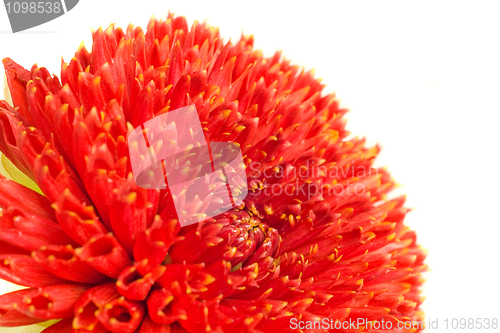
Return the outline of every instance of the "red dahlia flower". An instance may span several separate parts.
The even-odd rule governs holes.
[[[216,28],[195,22],[190,30],[184,18],[170,15],[166,21],[150,20],[146,33],[138,27],[100,29],[93,33],[92,53],[81,46],[70,63],[62,63],[61,80],[35,65],[28,71],[9,59],[3,60],[13,105],[0,100],[0,150],[9,159],[11,174],[24,174],[35,191],[2,176],[0,180],[0,278],[30,288],[0,296],[0,326],[18,326],[62,318],[43,332],[293,332],[291,322],[325,320],[330,323],[362,319],[395,323],[422,319],[420,290],[425,252],[416,244],[416,235],[402,223],[407,212],[403,197],[387,200],[386,195],[395,186],[386,170],[371,167],[379,148],[365,148],[364,139],[346,139],[344,113],[332,95],[321,95],[323,87],[310,72],[304,72],[277,54],[268,59],[253,48],[253,37],[242,37],[238,44],[223,43]],[[161,190],[138,188],[132,175],[126,136],[136,127],[155,116],[189,105],[195,105],[208,142],[234,142],[242,149],[250,192],[242,205],[216,217],[181,228],[168,189]],[[348,332],[376,331],[361,327],[330,330]],[[328,330],[315,328],[306,331],[323,332]]]

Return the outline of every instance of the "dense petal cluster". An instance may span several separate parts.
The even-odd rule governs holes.
[[[0,326],[21,326],[53,319],[63,319],[43,332],[291,332],[290,319],[342,321],[361,319],[396,322],[422,319],[420,289],[425,253],[416,243],[416,235],[402,223],[407,212],[402,197],[388,200],[386,195],[395,185],[386,170],[371,166],[380,148],[366,148],[364,139],[346,139],[344,112],[332,95],[322,95],[323,86],[313,76],[283,58],[279,52],[269,59],[253,48],[253,38],[244,36],[235,44],[223,42],[216,28],[195,22],[190,29],[184,18],[171,15],[163,21],[152,18],[145,33],[140,27],[98,29],[93,34],[92,53],[81,46],[69,63],[62,63],[60,79],[37,65],[28,71],[9,59],[3,60],[13,105],[0,100],[0,150],[40,193],[2,176],[0,180],[0,278],[30,288],[0,296]],[[131,173],[127,136],[137,126],[154,117],[187,105],[195,105],[208,142],[234,142],[242,149],[250,192],[242,205],[207,221],[180,228],[169,191],[139,188]],[[364,327],[332,331],[364,332]]]

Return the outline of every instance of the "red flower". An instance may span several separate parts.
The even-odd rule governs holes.
[[[0,278],[31,288],[0,296],[0,326],[26,325],[56,318],[64,319],[44,332],[293,332],[293,323],[322,320],[329,323],[363,320],[390,322],[395,333],[397,323],[422,319],[419,291],[425,253],[416,243],[415,233],[404,226],[404,198],[386,199],[394,184],[386,170],[371,167],[379,148],[365,148],[364,140],[347,138],[343,113],[332,95],[321,95],[323,86],[309,73],[292,65],[278,53],[269,59],[253,49],[253,38],[244,36],[237,44],[223,43],[216,28],[196,23],[189,29],[184,18],[170,15],[166,21],[151,20],[145,33],[138,27],[100,29],[94,33],[91,54],[82,45],[69,63],[62,63],[61,80],[35,65],[29,72],[8,58],[3,61],[14,107],[0,100],[0,151],[23,173],[36,184],[43,195],[4,177],[0,178]],[[131,173],[126,135],[152,117],[188,105],[196,106],[208,142],[236,142],[242,150],[250,193],[241,206],[210,220],[181,228],[168,190],[138,188]],[[364,326],[339,331],[365,332]]]

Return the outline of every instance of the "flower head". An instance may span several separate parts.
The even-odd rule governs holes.
[[[416,235],[402,223],[407,212],[403,197],[388,200],[386,195],[395,185],[386,170],[371,166],[380,148],[366,148],[364,139],[347,139],[343,110],[332,95],[322,95],[323,86],[313,76],[283,58],[279,52],[269,59],[253,48],[253,38],[244,36],[235,44],[222,42],[217,29],[195,22],[190,29],[183,17],[168,16],[166,22],[152,18],[145,33],[140,27],[98,29],[93,34],[92,53],[81,46],[69,63],[62,63],[60,79],[36,64],[28,71],[8,58],[3,60],[13,105],[0,100],[0,149],[15,181],[0,177],[0,278],[30,288],[0,296],[0,326],[20,326],[53,319],[64,319],[44,330],[48,332],[292,332],[291,322],[321,320],[342,322],[359,318],[396,323],[421,319],[419,288],[426,254],[416,243]],[[249,195],[239,207],[202,222],[180,228],[170,191],[140,188],[132,176],[127,136],[135,128],[154,117],[188,105],[196,106],[207,142],[233,142],[240,147],[246,167]],[[348,332],[372,331],[362,325]],[[192,210],[203,210],[202,203]]]

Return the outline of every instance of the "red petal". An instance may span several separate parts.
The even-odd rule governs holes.
[[[20,312],[34,318],[44,319],[46,320],[53,319],[70,318],[73,314],[73,307],[78,298],[89,288],[84,285],[71,284],[59,285],[36,289],[27,289],[5,294],[0,296],[0,309],[6,305],[11,305]]]
[[[98,312],[97,317],[102,325],[107,329],[113,332],[133,333],[140,325],[145,313],[144,305],[140,302],[127,300],[123,297],[119,297],[106,303]]]
[[[38,249],[42,246],[53,244],[60,245],[75,244],[61,229],[59,225],[55,223],[34,215],[29,215],[12,208],[8,208],[1,213],[0,218],[0,239],[13,245],[24,249],[28,251],[33,251]]]
[[[111,233],[97,236],[91,239],[81,248],[75,250],[78,257],[89,264],[100,272],[108,276],[116,279],[124,269],[131,265],[131,262],[125,250]]]
[[[169,250],[170,246],[181,238],[176,236],[181,228],[177,220],[172,220],[163,221],[160,216],[156,216],[153,224],[140,235],[137,240],[134,247],[134,259],[141,262],[144,258],[148,260],[148,264],[153,267],[163,262]]]
[[[0,175],[0,206],[5,209],[12,207],[24,212],[42,217],[49,220],[55,221],[54,211],[50,206],[50,202],[45,197],[26,187],[8,179]]]
[[[44,319],[32,318],[22,313],[15,310],[8,310],[0,308],[0,326],[5,327],[14,327],[21,326],[30,325],[45,321]]]
[[[172,333],[171,328],[169,324],[158,324],[156,323],[146,314],[141,325],[138,333]]]
[[[116,190],[116,199],[112,203],[113,208],[110,212],[110,218],[111,226],[116,237],[127,251],[130,254],[132,254],[136,240],[146,229],[148,224],[147,217],[148,199],[147,195],[148,191],[137,186],[134,181],[131,174],[126,182]]]
[[[13,164],[23,173],[33,180],[34,178],[32,171],[32,166],[29,166],[24,159],[18,145],[18,136],[26,129],[22,122],[22,118],[16,114],[15,110],[7,104],[1,101],[0,102],[0,149]]]
[[[89,206],[81,202],[68,191],[64,191],[57,201],[53,206],[55,208],[57,220],[62,230],[78,244],[83,245],[92,237],[107,233],[108,231],[102,224],[96,215],[93,206]]]
[[[75,254],[75,251],[71,245],[64,246],[60,245],[50,245],[41,247],[39,250],[33,252],[32,255],[35,261],[39,263],[45,270],[59,277],[70,281],[95,284],[106,282],[109,278],[96,270],[85,262],[80,260]]]
[[[9,243],[3,242],[5,241],[0,240],[0,255],[7,255],[18,254],[27,255],[31,254],[29,252],[18,247],[14,246]]]
[[[196,295],[191,295],[181,294],[175,297],[168,289],[158,289],[151,293],[147,300],[147,304],[148,312],[154,322],[160,324],[170,324],[182,319],[187,319],[186,309],[188,305],[195,301]]]
[[[59,278],[43,269],[32,257],[24,255],[0,255],[0,278],[16,284],[31,287],[42,287],[60,284],[69,282],[64,279]]]
[[[29,80],[29,72],[20,66],[9,58],[4,58],[3,63],[5,68],[5,72],[11,95],[14,106],[19,108],[18,111],[24,119],[25,118],[29,123],[33,123],[32,122],[26,98],[26,85]]]
[[[109,301],[118,297],[119,295],[116,289],[115,283],[108,283],[106,284],[97,286],[88,290],[79,298],[74,307],[74,312],[75,316],[73,322],[73,327],[77,330],[82,329],[91,331],[100,326],[99,322],[96,316],[97,310]]]
[[[166,269],[166,267],[161,265],[154,268],[150,271],[144,272],[146,274],[142,275],[139,271],[147,266],[147,258],[143,261],[134,263],[134,265],[126,269],[121,273],[116,282],[117,288],[120,294],[128,299],[140,301],[145,300],[155,282],[162,276]]]

